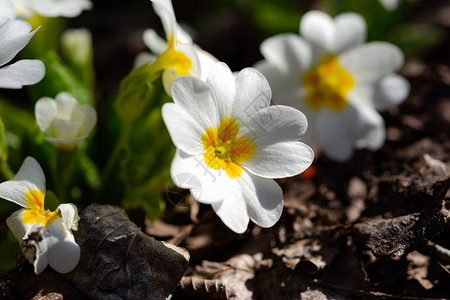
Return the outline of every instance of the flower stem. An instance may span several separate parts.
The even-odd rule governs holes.
[[[102,174],[102,183],[104,184],[107,180],[109,178],[110,174],[120,155],[125,145],[127,144],[132,132],[132,126],[130,126],[130,124],[125,125],[125,123],[123,129],[121,132],[120,136],[108,161],[106,164]]]
[[[14,173],[10,170],[9,165],[8,166],[7,162],[4,161],[0,163],[0,170],[2,177],[6,180],[10,180],[14,177]]]
[[[67,203],[68,191],[72,175],[72,173],[75,161],[75,150],[65,151],[55,148],[52,157],[52,166],[53,184],[55,193],[58,199],[62,203]]]

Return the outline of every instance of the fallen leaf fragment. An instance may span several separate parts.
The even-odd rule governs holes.
[[[145,234],[133,223],[129,220],[123,209],[114,206],[93,204],[84,209],[80,216],[79,229],[75,233],[75,238],[81,249],[81,259],[76,269],[69,274],[70,281],[79,289],[91,298],[98,299],[165,299],[175,290],[187,267],[189,259],[189,255],[186,250],[172,245],[160,242]]]

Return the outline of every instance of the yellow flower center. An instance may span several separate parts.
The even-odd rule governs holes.
[[[238,164],[249,160],[255,152],[255,144],[247,137],[242,136],[238,137],[239,127],[235,119],[227,117],[220,122],[219,128],[208,128],[202,138],[203,148],[206,150],[203,156],[206,164],[213,169],[224,169],[230,178],[235,178],[241,176],[242,167]]]
[[[44,205],[44,198],[45,196],[42,191],[38,190],[29,190],[26,195],[26,199],[25,203],[27,208],[24,212],[22,216],[22,222],[26,224],[30,224],[39,223],[45,226],[49,225],[51,223],[59,217],[58,213],[57,211],[53,212],[49,210],[45,210]]]
[[[157,59],[151,66],[159,70],[164,70],[174,68],[175,72],[179,75],[190,75],[189,72],[192,66],[191,60],[182,52],[175,50],[173,39],[172,35],[168,40],[168,46],[167,50],[160,55]],[[179,42],[177,41],[174,43],[176,44]]]
[[[332,110],[337,111],[343,110],[347,104],[346,95],[354,85],[354,81],[351,75],[344,69],[340,65],[337,57],[330,55],[326,55],[321,59],[316,67],[306,72],[302,79],[302,83],[307,89],[307,95],[305,99],[307,106],[312,109],[317,110],[323,107],[327,107]]]

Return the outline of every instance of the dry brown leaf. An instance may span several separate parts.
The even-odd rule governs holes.
[[[184,249],[168,244],[160,242],[145,234],[133,223],[129,220],[123,209],[113,206],[92,204],[83,211],[80,216],[79,229],[75,233],[75,238],[81,249],[81,257],[77,268],[68,275],[73,284],[87,295],[96,299],[166,299],[175,289],[183,275],[188,265],[189,255]]]
[[[183,293],[195,299],[252,299],[253,293],[249,288],[248,283],[254,276],[254,269],[257,264],[257,260],[261,260],[261,255],[251,256],[247,254],[240,254],[223,263],[203,261],[201,265],[196,267],[195,275],[191,276],[187,276],[182,279],[181,285],[183,289]]]
[[[322,242],[316,239],[302,239],[283,248],[275,248],[271,251],[276,255],[279,256],[287,267],[292,270],[298,270],[310,274],[315,273],[325,268],[327,264],[329,264],[338,251],[337,246],[324,246]]]

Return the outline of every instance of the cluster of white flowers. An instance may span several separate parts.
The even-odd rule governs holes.
[[[83,10],[91,8],[92,3],[88,0],[0,0],[0,88],[5,88],[16,89],[21,88],[25,85],[31,85],[40,81],[45,76],[45,68],[42,62],[38,60],[28,60],[24,59],[7,66],[3,66],[10,62],[28,43],[38,28],[32,31],[31,25],[25,21],[18,18],[32,19],[35,13],[48,17],[74,17],[79,15]]]
[[[383,145],[385,138],[385,124],[377,110],[384,110],[403,101],[409,93],[409,84],[403,77],[394,73],[403,65],[403,54],[396,46],[381,41],[363,44],[366,38],[366,26],[362,17],[353,13],[340,14],[334,19],[322,12],[312,11],[305,14],[300,23],[300,34],[280,34],[262,42],[261,49],[264,59],[253,68],[247,68],[234,75],[227,66],[193,43],[192,39],[177,23],[171,0],[151,0],[164,28],[166,39],[162,39],[151,29],[145,31],[143,39],[153,54],[143,53],[136,60],[136,66],[153,66],[155,72],[162,71],[162,79],[165,90],[173,99],[173,103],[166,103],[162,109],[162,116],[177,151],[171,165],[171,176],[176,185],[190,190],[195,199],[212,207],[225,224],[236,233],[244,233],[250,220],[262,227],[272,227],[280,218],[283,206],[283,192],[273,179],[294,176],[302,172],[310,166],[314,157],[314,151],[300,140],[315,146],[332,159],[339,161],[349,160],[355,149],[366,148],[377,150]],[[62,204],[54,212],[44,209],[45,177],[37,161],[28,156],[14,178],[0,184],[0,197],[24,207],[7,219],[7,224],[21,244],[22,253],[34,264],[35,272],[40,273],[48,264],[58,272],[67,273],[77,266],[81,252],[71,231],[77,229],[78,213],[74,204]],[[16,17],[31,18],[36,13],[49,17],[74,17],[92,6],[89,0],[0,0],[0,67],[10,62],[29,41],[38,28],[33,31],[30,24]],[[36,121],[42,131],[47,135],[46,140],[61,150],[70,151],[91,132],[97,122],[96,111],[89,105],[81,105],[70,93],[62,92],[53,99],[45,97],[37,101],[35,108]],[[0,69],[0,88],[19,88],[39,82],[45,74],[44,65],[38,60],[22,60]],[[270,105],[273,93],[275,103],[284,105]]]
[[[403,65],[403,55],[397,47],[389,43],[375,42],[363,45],[366,35],[365,23],[361,16],[351,13],[342,14],[333,19],[327,14],[317,11],[306,13],[301,22],[300,30],[303,37],[293,34],[282,34],[268,39],[260,47],[265,60],[255,65],[268,79],[270,87],[263,76],[254,69],[247,68],[234,77],[226,65],[217,62],[207,76],[198,78],[182,76],[173,82],[171,92],[174,103],[163,105],[163,117],[172,139],[178,150],[172,163],[171,171],[172,179],[178,186],[190,189],[194,198],[200,202],[210,204],[225,224],[236,232],[241,233],[246,230],[249,219],[263,227],[269,227],[279,220],[282,209],[282,191],[272,179],[291,176],[301,173],[313,162],[313,151],[298,139],[319,146],[326,155],[337,161],[344,161],[350,158],[355,148],[379,149],[384,144],[385,132],[384,121],[377,111],[401,103],[409,93],[409,84],[402,76],[393,73]],[[164,50],[167,45],[157,40],[153,31],[147,31],[146,36],[151,48]],[[269,106],[271,98],[271,87],[276,103],[290,106]],[[152,1],[158,3],[164,2],[166,7],[172,4],[168,1]],[[311,125],[307,132],[307,117]]]
[[[46,192],[44,174],[39,164],[34,158],[28,157],[13,179],[0,184],[0,197],[24,207],[11,215],[7,220],[7,224],[20,244],[22,253],[34,266],[35,273],[40,274],[48,264],[55,270],[61,273],[66,273],[72,271],[78,263],[80,256],[80,249],[75,240],[71,230],[76,230],[79,218],[76,206],[72,204],[61,204],[53,213],[44,207],[44,200]],[[24,59],[6,66],[28,43],[39,27],[33,30],[30,24],[19,18],[32,19],[35,13],[48,17],[74,17],[79,15],[82,11],[91,7],[91,2],[87,0],[0,0],[0,88],[20,89],[25,85],[31,85],[41,81],[45,74],[44,64],[39,60],[30,60]],[[39,100],[36,104],[35,112],[38,125],[47,135],[46,139],[56,147],[65,150],[72,150],[78,142],[87,137],[89,133],[96,124],[96,112],[90,105],[81,105],[69,93],[63,92],[56,96],[56,101],[46,97]]]

